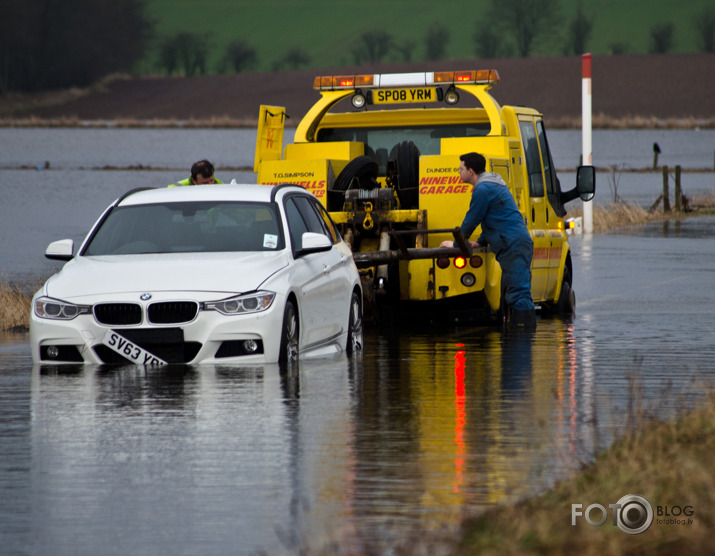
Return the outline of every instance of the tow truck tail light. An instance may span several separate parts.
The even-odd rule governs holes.
[[[474,268],[479,268],[481,267],[483,263],[483,259],[478,255],[473,255],[470,259],[470,265]]]

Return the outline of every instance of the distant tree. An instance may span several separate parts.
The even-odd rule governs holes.
[[[446,56],[446,46],[450,38],[450,34],[448,29],[442,25],[435,23],[428,28],[425,39],[426,56],[427,60],[443,60]]]
[[[558,5],[558,0],[491,0],[491,5],[485,26],[498,21],[500,28],[504,34],[512,36],[516,42],[518,55],[522,57],[529,57],[535,39],[546,31],[554,23]]]
[[[393,39],[391,35],[383,30],[373,30],[362,34],[352,48],[353,59],[356,64],[361,64],[365,62],[376,63],[382,61],[386,56],[390,50],[393,44]]]
[[[245,41],[241,39],[237,39],[228,44],[226,48],[222,63],[223,68],[230,66],[234,72],[238,73],[252,69],[257,64],[258,58],[256,50]]]
[[[301,46],[295,46],[291,48],[280,58],[273,64],[273,69],[276,71],[284,69],[294,70],[308,65],[311,61],[310,57]]]
[[[621,42],[615,42],[608,45],[609,52],[614,55],[622,55],[628,53],[628,47],[625,43]]]
[[[178,49],[176,43],[175,37],[164,37],[159,44],[159,51],[157,63],[157,67],[162,70],[168,75],[174,74],[178,69],[179,62],[178,59]]]
[[[132,65],[142,57],[154,33],[154,24],[144,16],[144,0],[117,0],[109,1],[87,0],[3,0],[0,10],[6,23],[0,36],[0,92],[12,90],[29,91],[88,85],[111,73],[131,70]]]
[[[575,15],[569,26],[568,41],[566,47],[566,54],[572,54],[579,55],[586,52],[587,44],[593,28],[593,20],[588,18],[583,12],[581,4],[579,4]]]
[[[695,23],[698,34],[699,46],[702,52],[715,52],[715,7],[708,7],[695,18]]]
[[[416,49],[416,41],[408,39],[400,43],[392,45],[399,57],[400,61],[405,62],[411,62]]]
[[[165,71],[167,75],[171,75],[176,71],[181,71],[187,76],[206,73],[206,65],[209,49],[209,38],[205,35],[183,31],[172,36],[164,38],[160,44],[158,66]]]
[[[673,45],[673,40],[675,27],[672,21],[653,25],[650,32],[651,38],[651,43],[650,52],[652,53],[663,54],[669,52]]]
[[[485,58],[496,58],[500,50],[500,44],[501,40],[498,34],[493,30],[485,26],[480,26],[476,25],[477,30],[473,33],[473,39],[475,43],[475,53],[478,57]]]

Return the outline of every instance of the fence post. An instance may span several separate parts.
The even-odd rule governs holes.
[[[682,203],[681,180],[681,166],[676,164],[675,169],[675,188],[674,192],[675,196],[675,210],[678,212],[682,211]]]
[[[663,202],[664,212],[670,212],[671,208],[670,206],[669,193],[669,187],[668,166],[664,165],[662,170],[663,174]]]

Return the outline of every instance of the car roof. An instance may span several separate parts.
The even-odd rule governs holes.
[[[128,192],[119,202],[120,206],[174,202],[201,201],[237,201],[270,202],[280,189],[282,195],[286,192],[298,192],[309,193],[303,187],[287,184],[274,186],[266,185],[230,183],[232,184],[223,184],[192,186],[182,186],[162,188],[139,189]]]

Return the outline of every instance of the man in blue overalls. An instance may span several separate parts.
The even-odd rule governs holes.
[[[530,293],[531,283],[531,264],[533,256],[533,241],[511,193],[502,178],[496,173],[486,172],[486,158],[480,154],[472,152],[460,156],[460,165],[459,170],[461,181],[474,185],[470,206],[461,226],[464,237],[468,239],[480,223],[483,231],[476,243],[480,246],[489,245],[502,269],[502,281],[505,290],[503,302],[506,306],[510,327],[532,330],[536,327],[535,307]],[[444,241],[442,247],[454,247],[454,243],[450,241]]]

